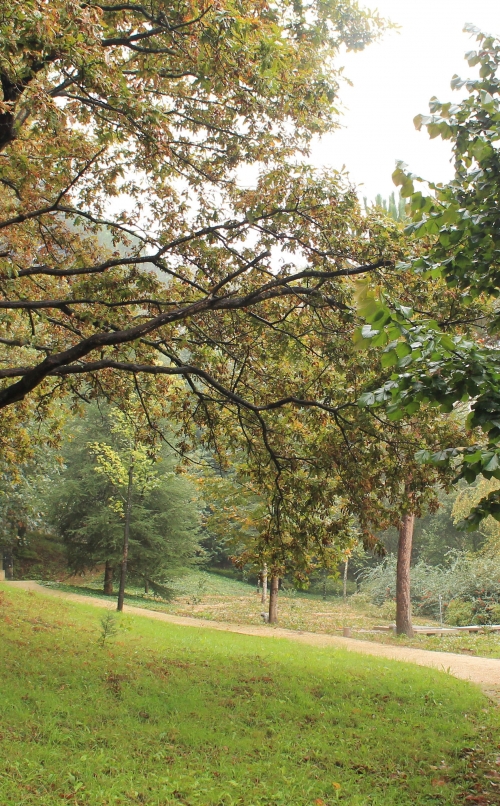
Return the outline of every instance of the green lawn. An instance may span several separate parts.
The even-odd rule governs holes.
[[[488,803],[499,803],[495,764],[500,738],[499,713],[475,687],[438,672],[389,661],[303,646],[284,640],[257,638],[164,624],[136,616],[121,616],[119,633],[102,647],[99,643],[101,612],[94,608],[0,586],[1,742],[0,803],[4,806],[54,806],[65,801],[78,806],[145,805],[152,806],[332,806],[340,802],[353,806]]]

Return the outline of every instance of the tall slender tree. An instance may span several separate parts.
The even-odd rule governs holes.
[[[122,575],[125,537],[127,545],[125,569],[135,582],[164,582],[176,569],[188,566],[194,560],[199,547],[199,512],[196,489],[187,479],[176,475],[172,456],[164,449],[154,464],[147,454],[148,448],[142,445],[133,445],[133,439],[120,412],[110,409],[102,413],[94,408],[85,419],[72,421],[72,439],[63,446],[64,463],[50,498],[51,520],[66,544],[71,569],[79,572],[105,564],[105,592],[111,594],[118,569],[122,597],[125,579]],[[132,483],[136,478],[136,484],[129,485],[129,467],[133,466]]]

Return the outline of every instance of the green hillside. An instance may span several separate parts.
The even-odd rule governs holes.
[[[498,745],[500,719],[477,688],[436,671],[330,650],[319,650],[283,640],[263,639],[159,623],[127,614],[115,622],[119,630],[102,645],[101,610],[1,586],[1,690],[2,694],[0,802],[6,806],[58,806],[65,801],[78,806],[105,806],[141,804],[152,806],[332,806],[338,802],[358,806],[402,806],[420,804],[463,804],[467,795],[490,797],[496,787],[483,776],[490,769],[481,749]]]

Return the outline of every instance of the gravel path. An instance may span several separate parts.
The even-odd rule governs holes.
[[[270,626],[248,626],[173,615],[138,607],[124,606],[125,612],[179,625],[204,628],[254,636],[286,639],[319,647],[333,647],[364,654],[417,664],[445,671],[458,678],[478,684],[491,697],[500,702],[500,660],[450,653],[424,650],[413,648],[387,645],[374,642],[334,636],[326,634],[296,631]],[[11,586],[69,600],[110,609],[110,603],[102,599],[47,588],[33,581],[6,582]]]

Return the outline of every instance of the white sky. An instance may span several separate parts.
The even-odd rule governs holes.
[[[412,171],[432,181],[445,181],[451,178],[450,147],[438,138],[431,141],[425,130],[416,132],[412,119],[419,113],[428,114],[428,100],[435,95],[442,101],[458,100],[460,94],[450,89],[450,81],[455,72],[464,77],[477,77],[477,68],[470,68],[464,59],[464,53],[477,47],[475,41],[461,29],[468,21],[483,30],[500,36],[500,0],[379,0],[372,3],[365,0],[359,4],[378,9],[381,15],[400,25],[400,31],[388,31],[379,43],[371,45],[362,53],[345,54],[340,62],[345,65],[345,74],[354,83],[353,87],[343,84],[340,96],[346,111],[342,119],[343,129],[325,137],[313,150],[313,164],[340,169],[345,164],[353,181],[360,186],[359,193],[372,200],[378,192],[386,197],[395,190],[391,177],[397,159],[404,160]]]

